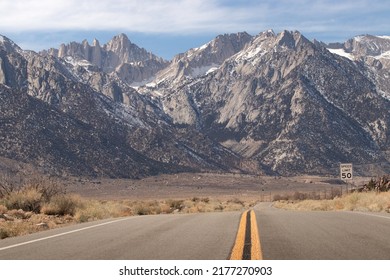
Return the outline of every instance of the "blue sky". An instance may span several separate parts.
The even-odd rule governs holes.
[[[52,47],[58,47],[60,43],[65,43],[87,39],[90,43],[96,37],[102,45],[119,33],[126,33],[131,41],[169,60],[173,55],[201,45],[211,40],[219,34],[245,31],[253,35],[269,29],[279,32],[283,30],[298,30],[308,38],[327,42],[344,41],[354,36],[363,34],[382,35],[390,35],[390,0],[286,0],[169,0],[0,0],[0,34],[7,36],[24,49],[40,50]]]

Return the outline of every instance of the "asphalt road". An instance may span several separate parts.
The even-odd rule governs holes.
[[[234,242],[241,214],[240,212],[224,212],[220,213],[209,213],[182,215],[137,216],[120,219],[107,220],[99,222],[81,224],[22,237],[5,239],[0,241],[0,259],[29,259],[57,260],[86,259],[90,260],[103,259],[113,260],[118,259],[167,259],[189,260],[194,259],[216,259],[223,260],[228,258]]]
[[[290,259],[297,260],[364,260],[369,259],[379,260],[381,259],[390,260],[390,215],[385,213],[375,213],[345,212],[339,211],[335,212],[309,211],[289,211],[272,208],[269,203],[263,203],[256,206],[255,210],[261,243],[263,259],[278,260],[286,260]]]
[[[180,215],[139,216],[81,224],[15,238],[0,240],[0,259],[32,259],[55,260],[86,259],[90,260],[101,259],[113,260],[118,259],[172,259],[185,260],[198,259],[205,260],[212,259],[223,260],[229,258],[237,240],[241,239],[241,247],[247,246],[247,239],[252,239],[252,248],[260,246],[260,256],[264,259],[301,259],[305,260],[374,259],[390,259],[390,215],[353,212],[312,212],[280,210],[270,207],[270,203],[261,203],[254,208],[255,216],[249,218],[248,212],[243,213],[247,218],[241,219],[241,212],[212,213]],[[256,244],[257,237],[260,236],[260,244]],[[257,234],[253,227],[258,228]]]

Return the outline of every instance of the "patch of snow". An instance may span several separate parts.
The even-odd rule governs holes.
[[[193,68],[191,71],[191,77],[194,78],[210,73],[215,70],[218,69],[219,65],[215,64],[213,64],[211,65],[204,66]]]
[[[92,65],[89,61],[85,60],[80,60],[73,58],[75,57],[70,56],[66,56],[64,59],[66,62],[74,66],[76,66],[87,67]]]
[[[198,50],[203,50],[207,48],[209,44],[208,42],[207,44],[205,44],[198,48]]]
[[[4,37],[0,35],[0,43],[4,43]]]
[[[381,54],[382,55],[375,56],[375,59],[390,59],[390,51],[388,51]]]
[[[161,93],[162,92],[157,90],[153,90],[146,93],[149,95],[153,97],[151,98],[156,97],[161,97],[165,95]],[[146,92],[144,92],[145,95]]]
[[[354,38],[356,42],[358,42],[362,41],[363,38],[364,40],[364,36],[357,36]]]
[[[353,54],[352,56],[349,52],[348,54],[344,49],[334,49],[328,48],[328,52],[329,51],[334,54],[347,58],[350,60],[354,60]]]
[[[375,36],[382,39],[385,39],[390,40],[390,36]]]
[[[187,53],[187,58],[191,58],[194,54],[207,48],[209,44],[208,42],[207,44],[205,44],[198,48],[194,48],[190,49]]]
[[[219,69],[217,68],[219,67],[213,67],[209,69],[206,73],[206,75],[207,75]]]
[[[154,80],[155,80],[156,77],[154,76],[152,77],[139,82],[135,82],[131,83],[131,85],[130,86],[136,89],[137,89],[142,86],[144,86],[150,83]],[[161,82],[160,80],[158,83]]]
[[[156,82],[150,82],[145,85],[145,86],[149,88],[154,88],[158,85],[157,84]]]
[[[260,46],[256,47],[257,48],[251,50],[247,53],[243,55],[243,58],[246,59],[250,59],[259,54],[262,55],[266,52],[265,51],[262,46]]]

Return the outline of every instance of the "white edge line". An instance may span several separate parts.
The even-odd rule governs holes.
[[[125,218],[118,220],[111,221],[100,224],[82,228],[80,229],[70,231],[54,235],[46,237],[33,240],[12,245],[6,247],[0,248],[0,252],[1,251],[17,247],[33,243],[45,240],[50,239],[61,236],[78,232],[89,229],[106,225],[122,221],[126,220],[131,218],[132,217],[129,217]]]
[[[390,219],[390,216],[385,216],[372,214],[363,212],[351,211],[347,211],[350,213],[358,214],[363,215],[377,217],[379,218]]]

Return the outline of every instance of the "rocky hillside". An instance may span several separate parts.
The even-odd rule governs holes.
[[[0,89],[1,121],[0,136],[2,140],[0,148],[1,156],[33,163],[42,170],[57,174],[91,175],[98,176],[140,177],[160,173],[196,170],[220,170],[233,171],[239,159],[222,146],[196,131],[175,127],[168,116],[160,109],[159,101],[139,94],[132,88],[119,80],[113,79],[105,73],[97,70],[89,70],[90,65],[83,65],[77,70],[65,60],[28,51],[22,51],[6,37],[0,51],[2,82]],[[99,83],[89,83],[95,76]]]
[[[1,141],[0,156],[34,164],[46,172],[83,175],[131,177],[145,176],[161,172],[200,171],[246,172],[291,175],[306,173],[313,174],[336,174],[340,162],[354,162],[359,174],[368,174],[370,168],[378,171],[389,170],[390,140],[390,86],[388,81],[390,41],[389,37],[359,36],[344,43],[326,45],[318,41],[311,42],[298,32],[285,31],[277,34],[270,30],[253,37],[245,32],[218,36],[207,44],[178,55],[169,63],[131,43],[125,35],[118,35],[102,47],[96,39],[91,46],[87,42],[73,43],[38,53],[22,50],[5,36],[0,39],[0,135]]]
[[[388,169],[389,132],[390,118],[389,110],[390,102],[386,95],[390,88],[385,84],[379,83],[380,73],[360,61],[354,61],[330,52],[323,46],[311,42],[298,32],[285,31],[277,35],[270,31],[266,31],[253,38],[242,50],[225,60],[223,64],[212,72],[199,78],[189,78],[161,98],[169,101],[164,109],[177,123],[190,125],[246,159],[256,162],[258,167],[268,171],[284,174],[309,173],[327,173],[330,169],[337,170],[339,162],[351,161],[362,167],[368,163],[383,163]],[[376,55],[383,57],[387,50],[383,47]],[[155,90],[161,90],[162,86],[158,85]],[[367,60],[375,58],[365,56]]]

